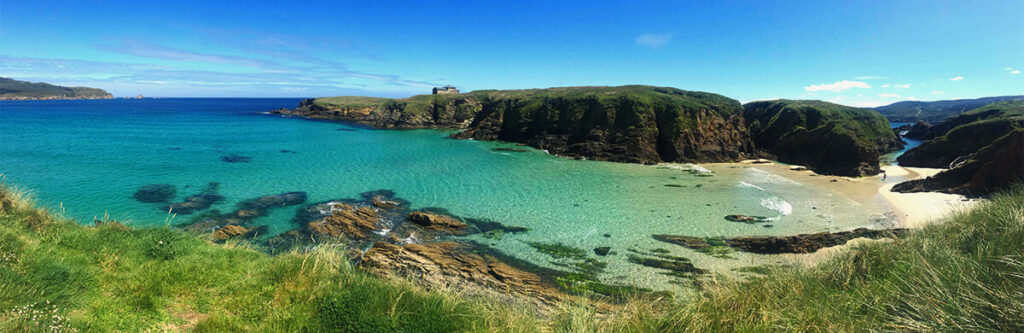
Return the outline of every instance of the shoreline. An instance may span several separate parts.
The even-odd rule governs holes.
[[[835,191],[865,205],[881,205],[890,211],[898,223],[893,227],[918,229],[938,221],[957,212],[971,208],[983,200],[967,198],[961,195],[934,192],[906,193],[890,192],[891,188],[901,182],[929,177],[943,171],[942,169],[903,167],[895,165],[883,165],[882,169],[887,176],[883,182],[882,175],[856,178],[818,174],[809,170],[792,170],[800,166],[784,164],[774,161],[770,163],[750,163],[757,160],[747,160],[736,164],[755,168],[810,185]]]

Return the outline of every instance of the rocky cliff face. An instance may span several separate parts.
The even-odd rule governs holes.
[[[1016,128],[1024,127],[1024,101],[994,103],[962,114],[946,121],[926,128],[927,134],[922,137],[930,140],[900,156],[897,160],[901,165],[905,166],[939,168],[949,168],[951,164],[959,158],[967,156],[976,152]]]
[[[306,100],[295,110],[278,112],[315,118],[344,120],[381,128],[441,128],[464,129],[456,138],[518,142],[564,156],[589,159],[650,164],[661,162],[709,162],[736,161],[754,152],[742,118],[742,107],[734,100],[714,94],[648,86],[624,86],[620,87],[578,87],[501,91],[479,91],[458,95],[423,95],[399,100],[379,99],[336,98],[333,104],[328,100]]]
[[[891,129],[884,117],[874,111],[854,108],[818,101],[775,100],[747,103],[744,107],[744,117],[756,146],[774,155],[782,162],[805,165],[818,173],[851,176],[873,175],[880,172],[879,155],[898,149],[902,143]]]
[[[934,191],[974,196],[984,195],[1008,188],[1024,179],[1024,129],[1018,128],[1009,132],[967,157],[950,169],[928,178],[901,183],[894,186],[892,190],[898,192],[919,192]]]

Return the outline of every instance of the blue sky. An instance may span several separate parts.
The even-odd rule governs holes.
[[[854,106],[874,106],[907,99],[934,100],[1024,93],[1024,1],[793,1],[789,2],[581,1],[493,2],[424,1],[404,2],[382,1],[339,2],[179,1],[170,2],[14,1],[0,1],[0,75],[18,79],[104,88],[119,96],[241,97],[363,95],[397,97],[428,92],[432,85],[454,84],[463,90],[535,88],[552,86],[646,84],[715,92],[743,101],[778,98],[821,99]]]

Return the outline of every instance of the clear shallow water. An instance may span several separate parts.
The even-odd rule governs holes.
[[[148,99],[80,101],[7,101],[0,103],[0,172],[6,175],[6,183],[32,190],[40,203],[53,208],[62,205],[67,215],[87,223],[104,214],[135,225],[161,225],[169,217],[161,205],[141,203],[131,197],[141,185],[166,183],[177,186],[176,202],[201,190],[208,182],[220,182],[219,193],[228,199],[212,207],[229,212],[239,200],[292,191],[306,191],[311,203],[343,198],[357,198],[359,193],[388,188],[417,207],[441,207],[463,217],[487,218],[509,225],[529,227],[533,230],[494,241],[472,236],[512,255],[550,268],[550,258],[531,249],[526,241],[559,242],[589,251],[597,246],[609,246],[619,254],[601,258],[609,263],[602,279],[665,289],[670,278],[626,261],[626,249],[664,248],[702,268],[741,266],[764,256],[734,253],[735,260],[716,259],[670,244],[656,242],[649,235],[662,233],[701,236],[783,235],[877,225],[883,208],[864,206],[836,192],[817,188],[752,168],[727,164],[709,165],[714,177],[696,177],[679,166],[649,166],[563,159],[534,150],[523,153],[491,151],[513,144],[445,139],[448,132],[432,130],[375,130],[334,123],[264,115],[259,112],[298,104],[299,99]],[[275,234],[292,229],[296,205],[256,220]],[[776,217],[772,228],[724,221],[727,213]],[[225,163],[219,157],[233,153],[253,158],[250,163]],[[178,215],[171,224],[186,222],[190,217]]]

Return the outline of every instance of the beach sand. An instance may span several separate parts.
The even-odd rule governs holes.
[[[981,201],[977,199],[968,199],[960,195],[933,192],[915,193],[899,193],[890,191],[892,187],[901,182],[928,177],[936,174],[943,169],[918,168],[894,166],[883,166],[886,176],[884,181],[882,175],[856,178],[824,175],[820,175],[808,170],[791,170],[795,166],[778,163],[754,164],[747,162],[742,164],[810,185],[829,189],[837,192],[865,205],[881,205],[889,208],[898,221],[898,227],[911,228],[919,228],[938,221],[951,213],[969,208]]]

